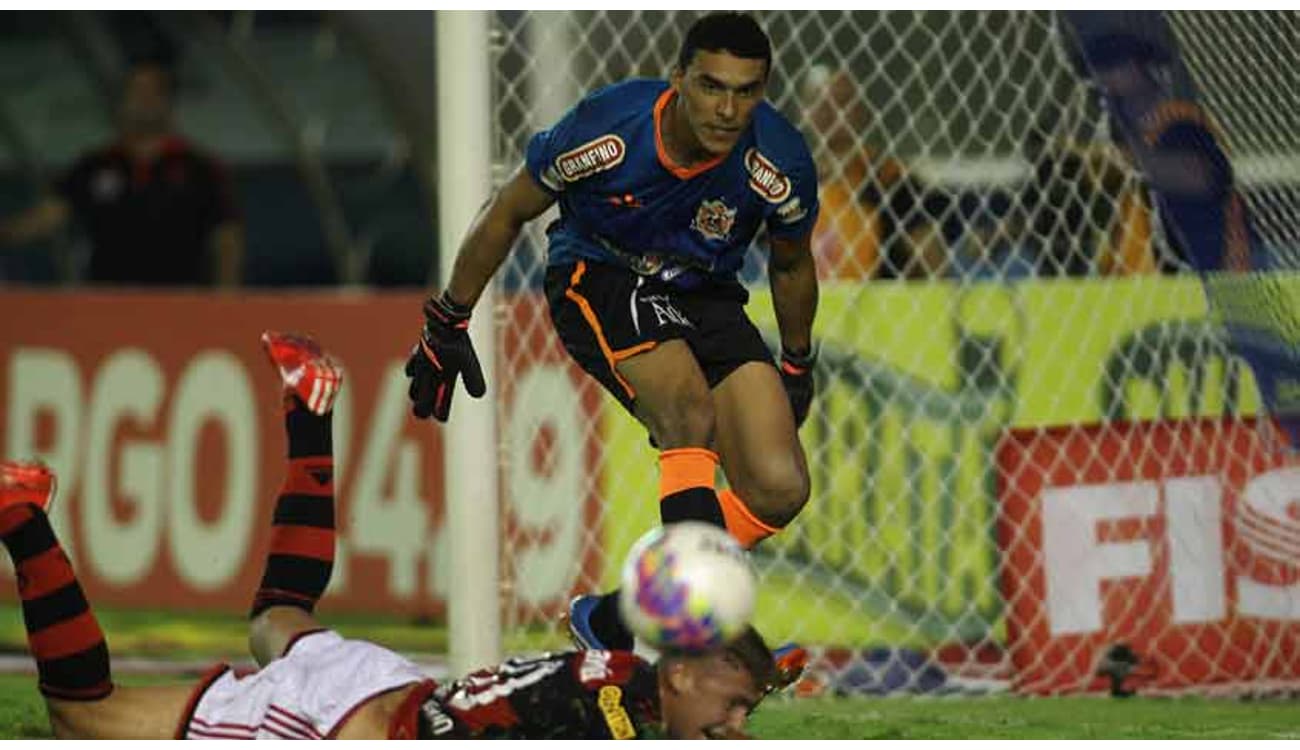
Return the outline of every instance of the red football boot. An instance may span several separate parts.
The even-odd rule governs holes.
[[[293,395],[314,414],[323,415],[330,412],[343,382],[343,369],[314,339],[302,335],[269,331],[262,334],[261,341],[269,359],[281,378],[286,395]]]
[[[32,461],[0,461],[0,510],[13,505],[28,503],[36,505],[44,510],[48,510],[53,501],[57,488],[57,480],[53,471],[43,463]]]

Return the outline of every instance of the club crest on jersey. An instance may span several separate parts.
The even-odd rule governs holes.
[[[749,186],[762,197],[770,203],[781,203],[789,196],[792,190],[791,181],[774,164],[755,149],[750,147],[744,155],[744,165],[749,174]]]
[[[691,227],[707,239],[724,241],[728,239],[736,218],[737,210],[726,206],[721,199],[703,201],[699,206]]]
[[[613,168],[622,162],[626,154],[626,147],[624,142],[617,134],[606,134],[559,155],[554,162],[556,172],[563,181],[572,183],[594,174]]]

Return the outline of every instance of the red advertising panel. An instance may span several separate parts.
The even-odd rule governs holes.
[[[1172,690],[1244,682],[1300,682],[1300,460],[1276,448],[1259,425],[1228,420],[1189,420],[1013,432],[999,445],[1000,505],[998,536],[1003,558],[1002,587],[1007,606],[1008,642],[1019,691],[1053,693],[1104,688],[1106,683],[1094,675],[1101,657],[1112,645],[1127,644],[1140,658],[1139,670],[1147,687]]]
[[[502,321],[498,368],[511,374],[498,380],[505,419],[498,420],[499,440],[505,451],[506,464],[502,469],[503,514],[502,589],[511,593],[516,621],[553,621],[563,613],[572,595],[600,589],[602,582],[602,498],[599,493],[603,453],[600,435],[601,389],[568,357],[548,321],[545,298],[540,295],[517,296]]]
[[[60,493],[51,515],[92,601],[97,604],[244,611],[260,576],[274,499],[282,477],[285,449],[277,380],[260,352],[259,335],[265,328],[313,333],[343,362],[347,375],[334,418],[339,537],[334,577],[323,609],[439,615],[450,570],[443,531],[442,428],[410,417],[402,366],[420,322],[419,294],[194,294],[18,292],[0,294],[0,419],[5,457],[40,457],[60,473]],[[527,552],[534,570],[564,569],[530,594],[542,603],[562,601],[578,586],[579,562],[595,560],[589,533],[568,533],[569,525],[584,529],[597,515],[584,494],[554,485],[545,462],[519,466],[503,485],[506,529],[533,531]],[[511,417],[512,391],[501,384],[574,377],[552,342],[510,338],[513,355],[499,358],[501,372],[489,376],[488,399],[506,396],[502,437],[527,446],[556,421],[518,421]],[[509,485],[537,492],[539,486],[566,500],[571,513],[552,519],[518,519]],[[572,397],[551,407],[566,423],[591,421],[594,404]],[[595,468],[583,445],[570,449],[580,467],[583,488]],[[0,566],[0,601],[14,600],[7,558]],[[498,471],[496,457],[484,457],[483,464],[455,470]],[[527,310],[539,302],[525,295],[509,304]],[[520,357],[518,347],[538,347]],[[561,549],[558,540],[578,540]]]

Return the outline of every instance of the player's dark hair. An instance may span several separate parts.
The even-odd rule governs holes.
[[[680,69],[685,70],[693,59],[697,51],[726,52],[743,59],[762,59],[768,72],[771,68],[771,45],[768,36],[754,19],[747,15],[735,12],[724,12],[707,15],[699,19],[689,28],[679,54],[677,64]]]
[[[670,650],[664,651],[661,655],[658,664],[662,667],[675,662],[688,661],[718,656],[749,674],[760,693],[765,694],[772,688],[776,675],[776,667],[773,655],[760,633],[751,625],[747,627],[743,633],[721,649],[704,652],[689,652]]]
[[[760,634],[753,626],[748,626],[744,633],[729,644],[725,650],[726,657],[742,666],[752,677],[760,692],[766,693],[772,684],[775,677],[775,661],[771,651]]]

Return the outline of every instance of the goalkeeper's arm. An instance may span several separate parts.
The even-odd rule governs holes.
[[[445,284],[446,293],[457,303],[472,308],[489,281],[507,256],[524,224],[540,215],[554,203],[555,199],[540,187],[526,169],[520,168],[494,195],[476,217],[459,248],[451,276]]]

